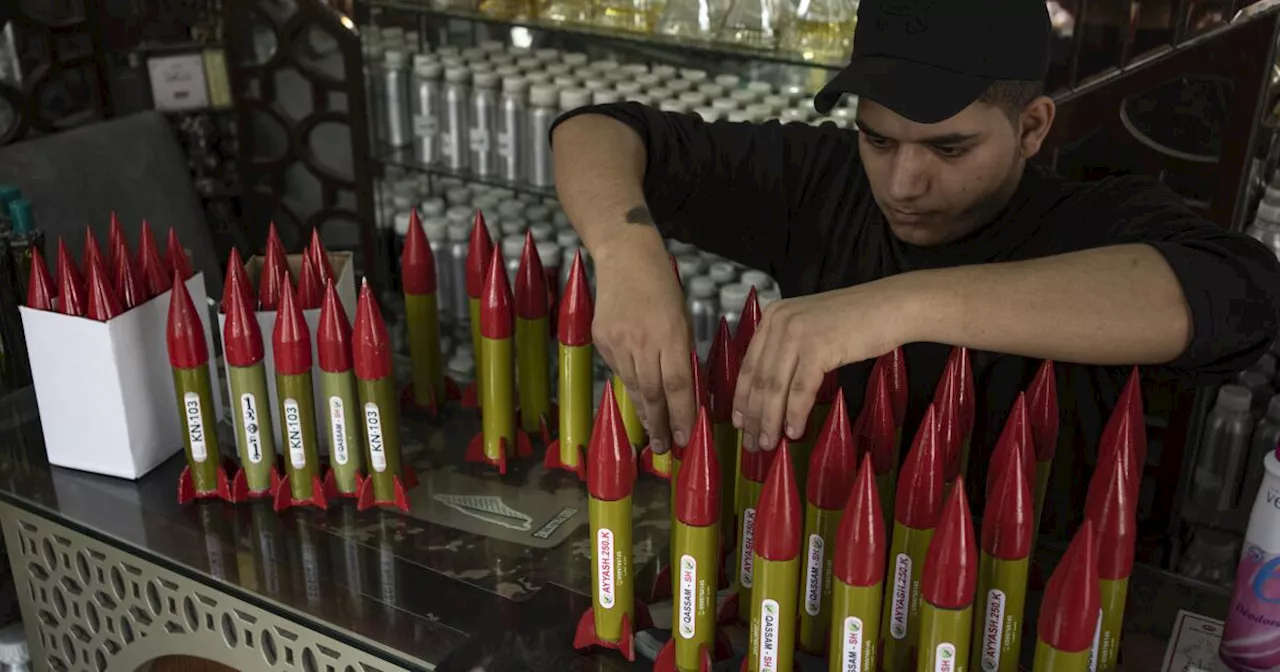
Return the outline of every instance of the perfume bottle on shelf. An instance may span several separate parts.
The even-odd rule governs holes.
[[[653,32],[665,5],[665,0],[596,0],[595,23],[601,27],[645,33]]]
[[[668,0],[657,27],[657,33],[679,38],[712,39],[723,20],[733,0]]]
[[[546,0],[542,5],[539,11],[539,17],[545,20],[570,24],[587,24],[592,22],[594,11],[594,3],[590,0]]]
[[[858,6],[858,0],[800,0],[783,39],[783,48],[796,54],[805,60],[822,62],[841,63],[847,60],[851,50]]]
[[[789,0],[734,0],[723,24],[718,30],[716,38],[720,41],[763,50],[775,50],[779,45],[781,33],[785,28],[788,16],[791,10]]]

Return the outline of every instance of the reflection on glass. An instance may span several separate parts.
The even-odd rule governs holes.
[[[784,38],[785,48],[796,53],[806,60],[814,60],[832,62],[843,62],[847,59],[851,50],[858,6],[857,0],[800,0]]]
[[[398,591],[397,558],[392,546],[393,529],[389,529],[395,524],[384,519],[379,527],[378,540],[378,562],[379,594],[381,599],[387,606],[394,607],[398,602],[399,589]],[[398,610],[393,608],[387,611],[388,621],[394,623]]]
[[[729,11],[725,21],[717,36],[719,40],[739,45],[767,50],[777,49],[779,36],[783,23],[786,0],[736,0]]]
[[[317,551],[314,531],[306,522],[306,513],[301,511],[294,512],[293,531],[297,538],[299,556],[302,568],[303,590],[309,605],[317,605],[322,601],[321,582],[322,570],[320,566],[320,559]]]
[[[231,536],[221,515],[221,504],[201,503],[197,502],[197,522],[205,545],[209,574],[215,578],[226,581],[235,582],[237,578],[236,563],[227,561],[228,553],[224,546],[224,540],[229,542]]]
[[[731,3],[727,0],[668,0],[657,30],[661,34],[677,37],[708,39],[712,37],[720,26]]]
[[[263,591],[270,596],[277,597],[281,595],[280,565],[283,560],[278,553],[279,539],[278,522],[275,514],[264,501],[250,504],[252,519],[252,537],[255,541],[254,552],[255,563],[259,571],[258,577]]]
[[[361,616],[364,608],[364,571],[359,543],[348,534],[357,529],[358,522],[354,508],[345,506],[340,508],[341,529],[344,533],[336,536],[340,539],[338,553],[334,561],[336,570],[340,571],[347,588],[347,593],[355,615]]]
[[[593,3],[589,0],[548,0],[542,7],[540,11],[540,18],[550,21],[573,24],[586,24],[591,22],[593,17]]]
[[[595,22],[603,27],[646,33],[653,32],[660,17],[665,3],[663,0],[597,0],[595,4]]]

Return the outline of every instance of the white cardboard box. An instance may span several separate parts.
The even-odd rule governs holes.
[[[263,338],[265,370],[277,453],[281,453],[285,445],[282,441],[276,387],[272,341],[277,311],[256,311],[255,315]],[[336,278],[335,283],[339,298],[349,321],[354,325],[356,302],[352,252],[329,252],[328,256]],[[313,396],[315,400],[316,419],[317,423],[323,422],[324,399],[320,387],[318,354],[316,336],[321,309],[317,308],[302,311],[310,332],[312,349]],[[257,287],[264,261],[263,257],[255,256],[246,261],[245,268],[253,287]],[[300,274],[302,254],[287,255],[290,272],[296,277]],[[328,452],[328,432],[316,428],[320,452]],[[218,312],[218,337],[221,342],[226,320],[225,313]],[[230,379],[226,382],[228,398],[234,398],[230,391]]]
[[[51,464],[128,479],[138,479],[183,448],[183,437],[167,349],[166,334],[171,291],[167,291],[107,322],[20,307],[47,453]],[[212,390],[219,386],[203,273],[197,273],[185,283],[203,324],[210,355],[209,367]],[[215,413],[220,420],[223,413],[220,395],[214,394]]]

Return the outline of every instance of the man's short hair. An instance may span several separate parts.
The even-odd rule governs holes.
[[[1020,113],[1025,106],[1044,92],[1044,85],[1042,81],[1017,80],[997,80],[991,84],[985,92],[979,97],[978,101],[1000,108],[1012,121],[1016,121]]]

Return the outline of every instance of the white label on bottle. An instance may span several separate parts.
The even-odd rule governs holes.
[[[203,425],[203,417],[200,397],[196,392],[186,392],[183,397],[185,412],[185,418],[192,458],[196,463],[204,463],[208,456],[206,444],[205,431]]]
[[[245,444],[245,452],[251,464],[260,464],[263,460],[261,444],[261,430],[258,417],[257,400],[255,395],[246,393],[241,395],[242,426],[244,430]]]
[[[1097,672],[1097,668],[1099,656],[1099,649],[1103,611],[1100,607],[1094,635],[1088,658],[1088,672]]]
[[[487,129],[481,128],[476,128],[471,130],[470,142],[472,151],[481,153],[487,153],[490,148],[490,141]]]
[[[952,643],[946,642],[942,642],[937,645],[935,650],[934,667],[934,672],[954,672],[957,668],[958,662],[956,659],[956,648]]]
[[[862,672],[863,626],[862,620],[855,616],[848,616],[843,620],[841,663],[839,669],[845,672]]]
[[[291,398],[286,398],[283,403],[283,408],[286,439],[288,443],[291,464],[296,469],[305,468],[307,464],[300,409],[297,401]]]
[[[818,616],[821,608],[824,549],[824,540],[820,535],[810,534],[809,539],[805,577],[804,596],[804,605],[806,613],[811,616]]]
[[[607,609],[613,608],[615,601],[615,577],[614,534],[610,528],[598,528],[596,539],[597,597],[601,607]]]
[[[776,672],[778,668],[779,645],[778,638],[779,623],[782,616],[778,603],[772,599],[764,599],[761,603],[761,616],[759,637],[758,672]]]
[[[438,121],[434,115],[415,115],[413,118],[413,127],[415,136],[422,137],[432,137],[436,135],[439,125]]]
[[[375,403],[365,403],[365,422],[370,454],[371,467],[379,473],[386,471],[387,462],[379,408]]]
[[[1003,626],[1006,610],[1006,594],[998,589],[989,589],[987,596],[985,612],[985,624],[983,633],[981,663],[984,672],[994,672],[999,669],[1000,657],[1003,638]]]
[[[748,508],[743,511],[740,556],[740,567],[739,576],[741,585],[746,588],[751,588],[753,583],[754,543],[755,508]]]
[[[345,410],[342,398],[336,395],[329,398],[329,408],[332,452],[334,461],[339,465],[346,465],[349,460],[349,447],[346,440]]]
[[[899,553],[895,558],[893,585],[889,626],[890,634],[894,639],[901,640],[906,637],[909,618],[909,609],[912,569],[912,560],[906,553]]]
[[[513,136],[511,133],[499,132],[497,135],[498,152],[500,156],[508,157],[512,154],[513,142]]]
[[[681,636],[686,639],[691,639],[696,635],[695,619],[697,591],[697,560],[690,555],[683,554],[680,561],[680,576],[678,601],[678,630]]]

